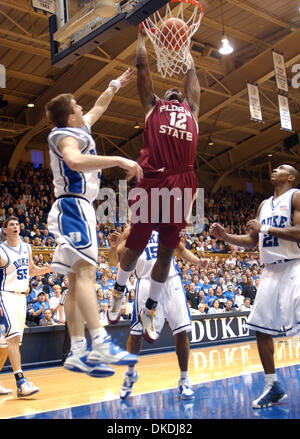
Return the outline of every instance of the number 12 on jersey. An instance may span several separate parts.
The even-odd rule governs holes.
[[[182,113],[175,112],[171,112],[170,115],[170,126],[180,129],[186,130],[187,126],[186,121],[187,123],[187,118],[186,114]]]

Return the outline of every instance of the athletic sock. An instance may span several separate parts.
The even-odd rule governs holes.
[[[271,385],[276,381],[278,381],[277,374],[275,373],[273,374],[265,374],[265,381],[266,385]]]
[[[180,371],[180,380],[187,380],[188,378],[188,371]]]
[[[96,344],[102,343],[104,338],[107,334],[107,333],[104,327],[94,329],[90,330],[89,331],[91,339],[92,347]]]
[[[71,351],[74,352],[74,351],[86,349],[86,341],[85,337],[79,336],[72,336],[71,339]]]
[[[154,302],[158,302],[162,291],[165,285],[165,282],[158,282],[154,280],[151,277],[149,292],[149,298],[153,300]]]
[[[127,373],[129,375],[133,375],[135,371],[135,367],[133,366],[128,366]]]
[[[119,286],[125,286],[132,272],[132,270],[128,271],[123,270],[120,266],[117,273],[116,282]]]

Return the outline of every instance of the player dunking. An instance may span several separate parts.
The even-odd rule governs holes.
[[[21,358],[19,346],[22,340],[26,316],[26,294],[29,287],[30,276],[40,275],[48,273],[52,271],[51,267],[38,267],[34,265],[31,252],[31,246],[23,242],[19,237],[20,230],[18,217],[11,216],[4,222],[3,229],[6,236],[6,241],[0,244],[0,324],[3,329],[4,326],[4,338],[7,345],[7,352],[16,381],[18,397],[26,397],[38,392],[39,388],[35,386],[24,377],[21,365]],[[10,389],[4,389],[1,394],[11,393]]]
[[[274,187],[274,195],[261,203],[258,212],[257,219],[250,220],[247,224],[249,230],[248,235],[239,236],[228,234],[221,225],[215,223],[211,227],[210,231],[216,238],[241,247],[252,248],[259,244],[259,249],[261,262],[265,265],[253,306],[247,321],[247,326],[256,332],[258,350],[265,374],[265,388],[261,396],[253,402],[253,408],[261,408],[270,406],[279,402],[287,397],[286,393],[279,382],[275,371],[273,335],[278,335],[283,329],[288,336],[300,330],[300,250],[299,246],[300,238],[300,191],[294,187],[299,180],[299,173],[295,168],[289,165],[280,165],[271,173],[271,181]]]
[[[54,184],[56,200],[52,207],[48,217],[48,229],[55,237],[57,244],[53,258],[53,269],[59,273],[68,275],[69,286],[65,304],[66,319],[71,339],[71,351],[63,366],[67,369],[100,377],[113,375],[114,371],[106,364],[127,364],[137,360],[137,356],[132,356],[115,345],[100,321],[94,289],[94,285],[96,277],[97,257],[96,215],[92,204],[98,194],[101,174],[101,169],[117,166],[125,169],[129,178],[136,177],[139,182],[143,171],[136,162],[120,157],[111,157],[97,156],[95,143],[90,133],[90,129],[104,113],[117,90],[131,81],[133,72],[129,69],[116,80],[111,81],[108,87],[100,96],[90,111],[83,115],[82,108],[71,94],[58,95],[46,105],[46,114],[55,127],[48,136],[48,143],[50,151],[51,167],[54,177]],[[85,321],[89,330],[92,347],[88,350],[85,335]]]
[[[136,55],[138,91],[145,115],[144,146],[141,152],[140,164],[144,172],[144,177],[138,187],[145,190],[148,196],[143,208],[148,208],[148,222],[136,222],[131,225],[131,230],[126,243],[126,248],[121,259],[114,290],[113,306],[109,312],[108,317],[111,323],[118,321],[120,308],[125,289],[125,285],[141,254],[145,248],[154,228],[159,231],[160,236],[157,257],[152,272],[148,299],[139,316],[140,320],[143,325],[143,335],[150,342],[155,342],[156,334],[153,321],[156,306],[165,284],[169,271],[173,253],[180,241],[180,231],[186,226],[185,215],[181,216],[181,221],[175,220],[175,213],[179,211],[173,198],[170,205],[170,221],[164,223],[162,219],[166,211],[167,206],[162,202],[157,221],[151,221],[152,205],[151,190],[164,188],[170,191],[177,187],[180,191],[182,214],[185,207],[190,207],[192,200],[188,202],[183,195],[184,188],[190,188],[193,196],[197,188],[197,180],[193,170],[198,138],[198,117],[200,97],[200,87],[192,58],[192,66],[184,78],[184,95],[176,88],[169,89],[162,99],[155,95],[153,87],[144,38],[144,31],[139,30]]]
[[[195,396],[188,378],[188,365],[190,346],[187,333],[191,331],[191,320],[189,310],[187,304],[185,292],[183,288],[180,275],[176,266],[175,258],[173,256],[165,287],[161,300],[158,304],[154,318],[157,339],[167,319],[176,341],[176,351],[180,372],[180,378],[178,384],[178,391],[181,399],[191,399]],[[142,347],[142,327],[138,319],[139,311],[144,307],[147,300],[152,268],[156,261],[158,248],[159,238],[158,232],[153,231],[145,249],[139,258],[136,265],[135,274],[137,278],[137,284],[135,290],[135,294],[134,307],[131,322],[131,329],[127,344],[128,351],[133,354],[139,354]],[[109,264],[116,266],[125,249],[125,245],[130,229],[128,228],[121,234],[115,231],[111,236],[110,241]],[[133,385],[138,380],[138,374],[133,364],[128,366],[125,376],[124,382],[120,390],[120,395],[121,399],[127,398],[131,393]],[[181,241],[176,249],[180,257],[204,269],[207,264],[207,260],[200,259],[187,249]]]

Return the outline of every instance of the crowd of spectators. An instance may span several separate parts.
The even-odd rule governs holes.
[[[209,226],[214,222],[220,222],[230,233],[245,234],[247,220],[254,218],[263,196],[241,191],[233,193],[231,188],[223,189],[212,195],[206,194],[204,202],[204,230],[200,233],[184,233],[182,237],[186,247],[199,257],[210,254],[209,266],[204,270],[177,258],[178,268],[181,274],[191,314],[206,314],[250,310],[253,304],[262,269],[257,254],[252,253],[242,258],[238,252],[244,250],[216,240],[209,234]],[[32,244],[34,251],[34,263],[39,266],[46,264],[42,253],[38,254],[39,249],[50,248],[50,259],[46,262],[51,264],[51,250],[55,245],[54,237],[49,232],[47,226],[47,216],[54,200],[52,177],[51,172],[42,166],[35,167],[33,163],[27,163],[13,171],[6,166],[0,165],[0,224],[11,215],[16,215],[20,222],[20,235],[24,241]],[[27,299],[27,325],[42,325],[65,324],[65,319],[63,305],[68,286],[67,276],[60,276],[55,272],[42,277],[31,278],[29,293]],[[99,307],[100,318],[106,323],[106,313],[111,301],[112,288],[116,277],[116,267],[110,267],[104,251],[100,251],[95,290]],[[113,229],[122,232],[127,224],[118,222],[113,225],[97,222],[98,247],[102,249],[109,249],[109,236]],[[132,275],[127,286],[127,294],[124,300],[121,319],[126,320],[131,318],[136,278]],[[117,191],[117,182],[112,183],[103,179],[102,184]],[[94,205],[96,212],[103,201],[97,200]],[[225,253],[226,257],[219,256]]]

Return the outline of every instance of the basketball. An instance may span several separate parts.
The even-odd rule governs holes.
[[[184,21],[178,18],[174,17],[175,18],[170,18],[165,21],[160,27],[161,34],[160,36],[160,40],[165,47],[169,50],[179,51],[181,47],[186,41],[188,37],[188,33],[189,27]]]

